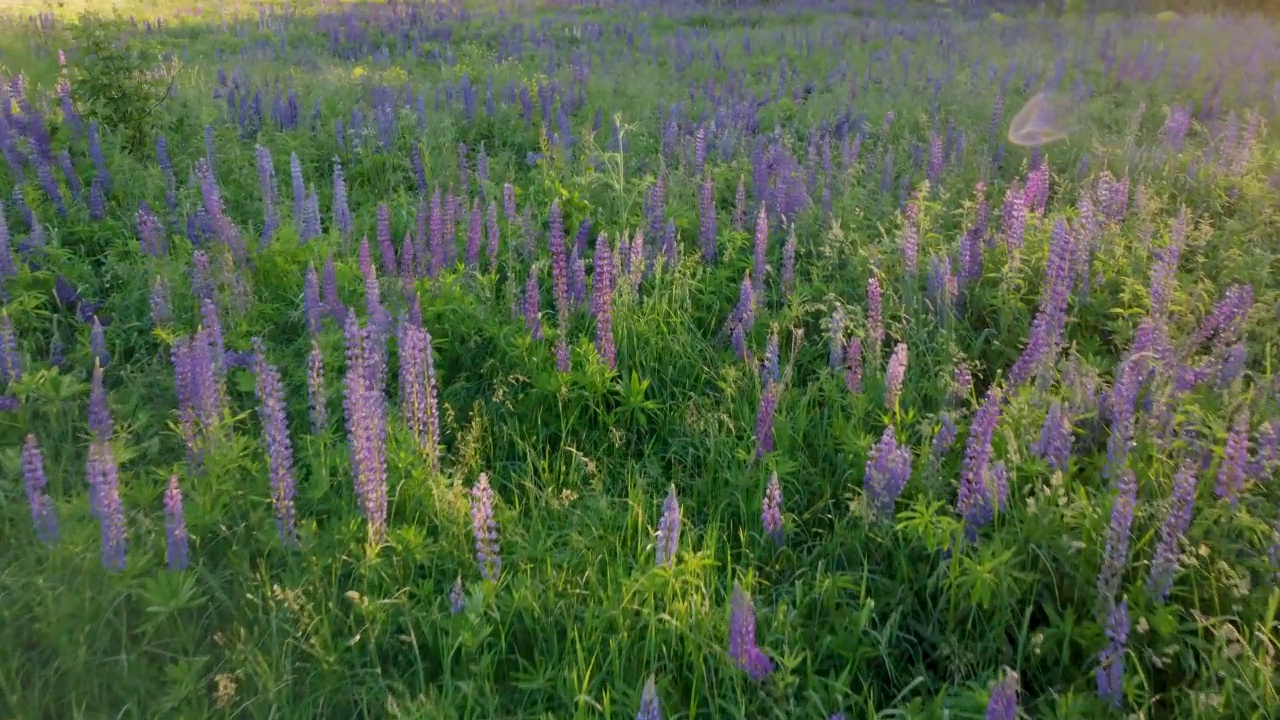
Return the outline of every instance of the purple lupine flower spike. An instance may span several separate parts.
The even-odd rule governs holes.
[[[908,348],[906,343],[898,343],[895,347],[889,361],[886,372],[886,390],[885,401],[886,407],[896,411],[899,398],[904,384],[908,358]]]
[[[845,367],[844,377],[847,390],[853,394],[860,394],[862,390],[862,377],[863,367],[861,338],[853,337],[849,341],[844,353]]]
[[[96,437],[90,444],[88,459],[88,480],[90,487],[90,508],[101,523],[102,562],[105,569],[114,572],[124,570],[126,562],[126,530],[124,513],[119,494],[118,467],[110,442]]]
[[[759,403],[756,426],[756,449],[755,456],[758,460],[774,449],[774,421],[779,399],[779,392],[778,383],[771,374],[766,374]]]
[[[991,469],[992,439],[1001,414],[1001,392],[998,386],[994,385],[989,388],[986,398],[971,422],[964,458],[957,502],[957,511],[965,522],[966,534],[970,541],[976,540],[978,530],[993,519],[997,504],[994,490],[990,483]]]
[[[1137,497],[1137,481],[1132,469],[1126,467],[1120,474],[1117,484],[1117,490],[1112,505],[1103,562],[1098,578],[1098,594],[1104,603],[1109,606],[1114,603],[1121,586],[1128,559],[1130,532],[1133,521]]]
[[[178,482],[178,474],[170,474],[164,496],[166,539],[166,558],[169,571],[180,571],[186,569],[189,561],[189,539],[184,516],[182,495]]]
[[[885,332],[883,324],[883,296],[879,279],[874,275],[868,279],[867,294],[867,320],[869,328],[870,352],[870,358],[877,368]]]
[[[22,453],[22,468],[26,491],[33,523],[37,536],[42,543],[50,544],[58,540],[59,530],[56,509],[46,490],[47,484],[42,454],[39,448],[34,434],[28,434]]]
[[[1049,408],[1038,439],[1029,446],[1032,454],[1047,461],[1051,468],[1065,470],[1071,453],[1073,434],[1072,424],[1069,412],[1063,402],[1055,400]]]
[[[1240,495],[1243,491],[1248,469],[1250,415],[1247,408],[1237,413],[1225,445],[1216,480],[1215,492],[1219,498],[1227,500],[1233,508],[1237,506]]]
[[[865,465],[864,488],[868,501],[874,512],[879,518],[886,519],[892,518],[895,504],[910,478],[912,471],[912,460],[910,447],[898,445],[894,427],[889,425],[878,442],[871,448]]]
[[[308,366],[308,394],[313,434],[322,434],[328,425],[326,397],[324,383],[324,367],[323,356],[318,339],[313,337]]]
[[[656,566],[673,565],[678,551],[681,527],[681,510],[673,483],[663,505],[663,511],[656,537]]]
[[[106,343],[104,330],[97,316],[95,314],[92,319],[92,324],[90,334],[90,347],[92,356],[100,366],[105,367],[110,363],[110,356],[106,348]]]
[[[21,357],[18,350],[16,335],[11,318],[8,313],[0,314],[0,383],[18,383],[22,377],[22,368]]]
[[[104,372],[101,365],[95,364],[91,377],[91,384],[88,411],[88,420],[89,428],[96,438],[105,441],[110,440],[113,434],[113,423],[109,412],[104,384]]]
[[[476,557],[482,579],[496,582],[501,570],[501,559],[498,541],[498,527],[494,512],[494,494],[490,485],[488,473],[482,472],[471,491],[471,507],[472,527],[475,540]]]
[[[655,677],[651,674],[646,682],[642,691],[639,709],[635,720],[662,720],[660,706],[655,684]]]
[[[1192,521],[1198,478],[1196,462],[1186,461],[1179,468],[1173,480],[1172,502],[1161,528],[1158,542],[1151,565],[1147,586],[1152,597],[1158,602],[1165,603],[1172,588],[1174,578],[1178,571],[1181,558],[1181,543]]]
[[[450,610],[451,614],[457,614],[461,612],[465,609],[465,600],[464,587],[460,574],[455,580],[449,594]]]
[[[1016,720],[1017,716],[1019,679],[1017,673],[1006,669],[1003,676],[992,688],[985,714],[985,720]]]
[[[525,322],[526,328],[535,340],[541,340],[543,336],[539,307],[540,303],[540,290],[538,280],[538,265],[530,265],[530,270],[523,297],[522,312]]]
[[[762,298],[764,289],[763,284],[763,279],[767,269],[768,234],[768,219],[764,204],[761,204],[757,214],[754,242],[754,262],[752,270],[753,286],[754,295],[758,298]]]
[[[567,316],[570,307],[569,292],[569,261],[562,215],[559,201],[557,200],[551,204],[549,221],[550,225],[549,242],[549,248],[551,256],[551,262],[553,294],[557,314],[561,317]]]
[[[347,201],[347,188],[341,163],[336,156],[334,160],[333,182],[333,209],[335,226],[345,240],[349,240],[353,229],[351,216]]]
[[[784,524],[782,510],[782,492],[777,473],[773,472],[770,477],[762,502],[762,524],[765,534],[772,539],[777,546],[781,547],[784,541]]]
[[[606,367],[616,371],[617,363],[617,350],[612,327],[613,317],[613,304],[616,286],[615,267],[610,244],[604,233],[598,236],[593,259],[592,300],[592,312],[595,317],[597,350]]]
[[[381,388],[374,384],[383,368],[378,368],[379,358],[375,357],[375,347],[368,342],[373,332],[361,327],[355,313],[348,313],[344,333],[347,350],[347,367],[344,406],[350,443],[351,460],[356,487],[362,511],[367,521],[370,541],[375,544],[384,541],[386,532],[386,458],[385,451],[386,429],[385,401]]]
[[[1108,643],[1100,653],[1099,666],[1096,672],[1098,698],[1119,708],[1123,701],[1123,679],[1130,623],[1127,597],[1115,605],[1108,615],[1106,634]]]
[[[760,681],[768,677],[773,671],[773,663],[757,645],[756,638],[756,621],[755,612],[751,599],[736,582],[731,597],[731,611],[728,648],[728,653],[735,666],[749,675],[753,680]]]
[[[255,337],[253,341],[254,351],[253,367],[256,378],[255,393],[259,402],[259,416],[263,429],[267,450],[271,489],[270,495],[275,511],[278,535],[287,547],[296,543],[292,446],[288,431],[284,393],[278,370],[267,362],[261,341]]]

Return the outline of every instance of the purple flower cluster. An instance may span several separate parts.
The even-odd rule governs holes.
[[[494,494],[490,485],[488,473],[481,473],[471,492],[471,513],[473,534],[475,540],[476,558],[483,580],[496,582],[501,570],[501,556],[498,541],[498,527],[494,512]]]
[[[597,239],[593,261],[592,297],[591,308],[592,314],[595,319],[596,347],[600,357],[608,369],[615,370],[617,366],[617,351],[613,331],[613,305],[615,290],[616,270],[610,244],[605,234],[601,233]]]
[[[993,435],[1001,414],[1001,392],[996,385],[989,388],[985,399],[971,423],[964,458],[957,502],[957,512],[964,519],[967,538],[975,541],[978,530],[992,520],[997,509],[1002,506],[1003,500],[997,483],[993,482],[991,457]]]
[[[345,331],[347,359],[344,404],[356,493],[367,521],[370,541],[376,545],[386,538],[387,493],[386,482],[386,402],[381,387],[374,382],[386,369],[377,367],[381,359],[373,346],[376,337],[369,327],[362,328],[354,313],[347,316]]]
[[[844,353],[845,368],[844,375],[846,389],[852,394],[860,394],[862,390],[862,383],[863,363],[861,338],[853,337],[849,341]]]
[[[755,612],[750,596],[735,582],[732,594],[728,649],[728,653],[736,668],[747,673],[750,678],[757,681],[765,680],[773,671],[773,663],[765,653],[758,647],[756,639],[756,621]]]
[[[1032,454],[1048,462],[1051,468],[1065,471],[1071,452],[1073,437],[1073,429],[1069,412],[1063,402],[1054,400],[1047,413],[1037,440],[1031,444],[1030,450]]]
[[[1009,372],[1009,382],[1013,385],[1020,385],[1038,372],[1040,368],[1056,354],[1067,320],[1067,304],[1070,297],[1072,279],[1071,266],[1073,258],[1072,239],[1064,221],[1059,220],[1054,226],[1051,236],[1043,290],[1039,309],[1033,321],[1028,342],[1023,352]]]
[[[179,486],[177,474],[170,474],[164,494],[165,521],[166,537],[166,559],[168,568],[172,571],[180,571],[186,569],[189,561],[189,538],[185,522],[182,493]]]
[[[1017,674],[1010,670],[1006,670],[1003,676],[993,687],[989,697],[984,720],[1016,720],[1017,716],[1019,679]]]
[[[865,465],[864,490],[869,504],[876,515],[884,519],[892,518],[895,504],[910,478],[912,471],[912,459],[910,447],[898,445],[894,425],[888,425],[880,438],[872,447]]]
[[[1101,652],[1099,658],[1099,666],[1096,672],[1097,692],[1100,699],[1119,708],[1123,700],[1123,679],[1130,623],[1127,598],[1120,600],[1108,614],[1106,633],[1108,643]]]
[[[1137,481],[1132,469],[1125,468],[1118,477],[1116,492],[1112,505],[1103,560],[1098,579],[1098,594],[1105,606],[1110,607],[1117,598],[1127,563],[1131,529],[1137,498]]]
[[[292,448],[288,430],[284,392],[279,371],[267,362],[261,340],[254,338],[253,370],[256,377],[255,391],[259,404],[258,412],[264,435],[267,451],[271,490],[270,495],[275,512],[278,535],[286,546],[296,544],[293,463]]]
[[[663,505],[663,510],[656,536],[655,548],[656,556],[655,562],[657,566],[673,565],[678,551],[681,527],[681,511],[674,484],[672,484]]]
[[[908,348],[906,343],[897,343],[891,355],[886,372],[885,406],[896,412],[898,403],[904,384],[908,358]]]
[[[1159,539],[1152,562],[1147,585],[1149,593],[1158,602],[1163,602],[1168,598],[1181,558],[1181,544],[1186,532],[1190,528],[1195,501],[1198,479],[1196,463],[1187,461],[1181,464],[1174,477],[1170,508],[1160,529]]]
[[[1248,476],[1250,417],[1249,409],[1245,408],[1237,413],[1227,438],[1218,470],[1215,487],[1215,492],[1219,498],[1227,500],[1232,508],[1236,507]]]
[[[91,513],[100,521],[103,567],[110,571],[122,571],[126,564],[126,529],[124,511],[120,496],[117,463],[110,441],[95,437],[91,442],[88,453],[87,478]]]
[[[58,540],[59,530],[56,509],[52,500],[46,492],[47,483],[42,454],[39,448],[34,434],[28,434],[22,452],[22,468],[26,493],[35,530],[38,538],[47,545]]]
[[[654,676],[650,675],[643,688],[638,711],[636,716],[636,720],[662,720],[659,700],[656,689]]]
[[[406,318],[400,325],[399,348],[399,381],[402,411],[409,428],[418,442],[419,449],[427,458],[434,471],[439,469],[440,456],[439,417],[435,368],[431,336],[425,329]]]
[[[785,540],[782,507],[783,499],[780,483],[776,472],[771,474],[762,502],[762,525],[765,535],[772,539],[777,546],[781,547]]]

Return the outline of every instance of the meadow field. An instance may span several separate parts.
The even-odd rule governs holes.
[[[1280,30],[1271,18],[1245,15],[1040,13],[993,5],[892,0],[528,2],[20,2],[0,13],[0,343],[0,720],[165,718],[676,719],[1249,719],[1280,718],[1280,143]]]

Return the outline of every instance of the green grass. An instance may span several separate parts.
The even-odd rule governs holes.
[[[24,372],[5,388],[21,405],[0,418],[0,718],[633,718],[652,673],[666,718],[979,718],[1005,667],[1018,672],[1025,718],[1268,718],[1280,713],[1276,569],[1270,562],[1280,505],[1273,465],[1251,475],[1235,508],[1213,493],[1233,419],[1248,408],[1255,433],[1277,417],[1278,271],[1274,133],[1265,133],[1224,170],[1225,117],[1275,119],[1266,48],[1278,31],[1270,19],[1189,17],[1181,23],[1082,19],[973,22],[925,6],[774,9],[709,7],[536,9],[389,23],[375,6],[349,8],[347,20],[310,8],[262,27],[249,4],[232,3],[154,30],[107,31],[147,65],[172,52],[180,64],[172,95],[144,122],[169,142],[179,215],[164,258],[141,253],[134,219],[141,200],[165,216],[166,181],[152,146],[130,150],[127,129],[103,121],[102,146],[112,179],[105,218],[94,220],[82,199],[61,218],[29,168],[20,186],[49,240],[2,283]],[[439,472],[423,457],[401,408],[395,335],[388,345],[387,542],[372,548],[354,489],[343,402],[344,330],[330,318],[316,337],[325,362],[329,423],[317,434],[309,423],[304,273],[332,256],[341,299],[364,319],[365,286],[356,251],[385,201],[397,249],[420,205],[411,156],[420,151],[429,186],[461,193],[457,145],[487,152],[490,180],[470,179],[469,196],[497,203],[503,245],[497,268],[450,268],[413,286],[434,346],[443,452]],[[1166,318],[1181,363],[1192,362],[1188,340],[1230,286],[1250,283],[1256,301],[1240,336],[1249,350],[1242,375],[1174,394],[1171,369],[1146,384],[1128,461],[1139,487],[1121,590],[1131,609],[1122,712],[1097,698],[1094,672],[1107,637],[1098,586],[1115,494],[1102,475],[1112,423],[1078,379],[1095,375],[1107,389],[1150,307],[1150,277],[1182,206],[1192,219]],[[858,165],[814,171],[831,193],[828,218],[817,187],[796,222],[795,293],[782,294],[784,229],[771,232],[764,294],[745,344],[758,360],[777,331],[782,375],[773,451],[755,459],[762,373],[735,356],[724,330],[754,257],[753,137],[720,152],[729,108],[708,135],[719,230],[715,264],[699,260],[699,178],[692,169],[693,122],[710,110],[707,86],[728,98],[740,84],[754,94],[761,137],[778,128],[806,183],[808,138],[841,119],[866,118]],[[277,535],[252,369],[227,371],[228,410],[200,464],[190,462],[181,432],[170,347],[200,326],[185,219],[203,205],[192,169],[205,155],[204,126],[212,127],[220,198],[251,252],[240,263],[207,245],[226,347],[245,352],[258,337],[284,380],[301,544],[287,549]],[[603,365],[585,309],[557,321],[546,238],[550,203],[559,200],[570,242],[584,218],[613,241],[646,225],[646,197],[662,172],[666,215],[679,229],[680,263],[659,267],[615,301],[616,371]],[[1008,383],[1038,309],[1054,222],[1072,223],[1101,172],[1129,179],[1131,209],[1095,240],[1088,289],[1073,289],[1061,350],[1029,384]],[[91,328],[54,297],[59,275],[99,306],[111,359],[104,372],[128,532],[128,567],[108,573],[86,489]],[[86,193],[95,173],[86,138],[64,121],[56,95],[58,48],[73,68],[132,101],[138,82],[105,76],[78,53],[71,2],[44,31],[14,18],[0,34],[0,74],[24,73],[28,97],[53,129],[53,150],[69,150]],[[1091,89],[1073,108],[1073,134],[1044,150],[1052,175],[1048,208],[1029,220],[1022,249],[1009,254],[999,232],[1006,188],[1027,175],[1032,154],[1002,141],[1008,120],[1051,74],[1065,57],[1063,92]],[[1008,468],[1008,505],[966,544],[955,505],[970,420],[992,385],[1007,394],[991,451]],[[1209,452],[1172,596],[1158,604],[1145,588],[1177,467]],[[953,313],[935,311],[925,287],[931,257],[954,256],[975,218],[977,181],[985,181],[995,242]],[[870,450],[890,423],[915,458],[892,522],[872,517],[862,483]],[[919,273],[908,274],[900,247],[903,190],[922,187],[931,134],[952,125],[966,140],[920,202]],[[754,683],[728,658],[729,598],[736,582],[753,597],[759,642],[777,670]],[[482,582],[474,555],[470,490],[482,471],[493,481],[503,563],[498,582]],[[61,531],[56,544],[38,542],[23,490],[21,449],[28,432],[38,438]],[[828,367],[830,318],[838,307],[869,357],[858,394]],[[1074,455],[1062,473],[1031,451],[1054,399],[1074,408]],[[576,70],[582,81],[570,152],[555,149],[556,111],[543,133],[538,87],[556,82],[566,98]],[[163,492],[175,472],[184,496],[191,565],[167,571]],[[1221,71],[1219,118],[1194,124],[1182,149],[1164,141],[1165,108],[1205,98]],[[324,234],[301,244],[288,170],[292,152],[320,198]],[[655,531],[670,486],[684,513],[679,555],[671,567],[654,567]],[[254,145],[272,151],[281,224],[268,246],[258,244],[264,217]],[[378,144],[372,94],[407,87],[425,100],[422,130],[415,101],[400,104],[391,145]],[[259,92],[267,121],[246,133],[220,91],[220,71]],[[536,341],[513,311],[533,264],[538,268],[544,338]],[[777,547],[761,527],[761,503],[772,472],[784,490],[785,544]],[[895,406],[885,406],[885,363],[897,342],[910,347],[904,387]],[[884,288],[882,355],[871,357],[866,287],[874,275]],[[344,169],[354,232],[342,238],[331,207],[334,158]],[[504,182],[531,213],[535,257],[502,211]],[[269,119],[276,92],[293,88],[299,97],[301,127],[282,131]],[[174,321],[156,328],[147,299],[155,277],[169,283]],[[397,315],[406,306],[401,284],[384,272],[374,243],[383,303]],[[944,413],[961,427],[956,445],[935,458],[929,449]],[[684,104],[678,150],[662,155],[670,104]],[[1104,43],[1119,62],[1142,55],[1145,68],[1118,79],[1098,50]],[[10,200],[2,206],[15,249],[31,232]],[[364,119],[359,147],[334,135],[358,107]],[[987,132],[1002,78],[1013,67],[994,139]],[[573,371],[556,372],[555,339],[566,332]],[[740,179],[748,192],[745,228],[731,227]],[[528,84],[534,120],[504,93]],[[478,110],[468,119],[457,86],[469,78]],[[466,609],[450,613],[449,588],[462,579]],[[160,4],[130,1],[122,13],[163,14]],[[976,387],[956,393],[957,367],[971,369]],[[9,199],[18,179],[3,165],[0,192]],[[325,28],[344,21],[359,27],[332,41]],[[82,114],[104,99],[79,95],[71,89]],[[623,151],[614,147],[613,118],[625,127]],[[491,79],[497,114],[484,109]]]

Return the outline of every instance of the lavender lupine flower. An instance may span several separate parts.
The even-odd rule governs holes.
[[[790,301],[795,290],[795,261],[796,243],[795,226],[792,222],[788,228],[788,235],[783,248],[783,255],[780,281],[782,294],[784,301]]]
[[[504,217],[509,224],[517,222],[519,218],[515,196],[514,187],[509,183],[504,183],[503,190],[503,197]]]
[[[167,252],[164,239],[164,228],[160,221],[151,211],[144,201],[135,216],[138,234],[143,252],[154,257],[163,257]]]
[[[577,307],[587,302],[587,287],[586,262],[576,244],[572,249],[570,260],[569,295],[572,306]]]
[[[465,609],[465,602],[464,587],[460,574],[456,579],[449,593],[450,610],[451,614],[457,614],[461,612]]]
[[[350,444],[351,462],[361,509],[368,522],[370,542],[377,543],[384,541],[386,530],[386,461],[385,446],[386,428],[385,401],[380,387],[373,385],[379,359],[374,357],[373,348],[367,341],[371,331],[361,327],[355,313],[349,313],[346,321],[345,332],[347,351],[346,391],[344,400]]]
[[[895,347],[890,358],[886,372],[886,388],[885,401],[886,407],[896,410],[898,402],[904,383],[908,357],[908,348],[906,343],[898,343]]]
[[[884,519],[892,518],[895,504],[910,478],[912,470],[912,460],[910,448],[898,445],[893,425],[888,425],[880,438],[871,448],[865,465],[864,490],[869,504],[876,515]]]
[[[321,286],[324,302],[329,315],[339,322],[345,325],[347,311],[340,298],[336,275],[336,269],[332,257],[328,256],[322,271]]]
[[[521,310],[527,328],[534,340],[541,340],[543,336],[539,310],[540,292],[537,273],[538,265],[530,265],[530,271],[523,295]]]
[[[35,530],[40,541],[49,544],[55,542],[59,535],[58,521],[54,504],[46,492],[47,482],[44,468],[43,457],[34,434],[28,434],[22,453],[22,467],[26,493]]]
[[[551,256],[552,283],[557,314],[561,317],[567,316],[570,311],[568,254],[561,210],[558,199],[551,204],[549,222],[550,226],[549,239],[549,248]]]
[[[759,208],[757,215],[754,242],[754,262],[752,270],[753,286],[754,295],[758,298],[762,298],[764,289],[763,284],[767,269],[768,231],[768,220],[764,204],[762,203]]]
[[[471,513],[473,534],[475,539],[476,557],[483,580],[496,582],[501,570],[501,559],[498,541],[498,527],[494,512],[494,494],[490,484],[488,473],[482,472],[471,491]]]
[[[571,372],[572,368],[570,349],[566,339],[568,330],[562,323],[557,336],[554,348],[555,360],[555,366],[558,373],[565,374]]]
[[[616,346],[612,328],[613,312],[613,300],[615,292],[615,268],[610,246],[606,236],[602,233],[598,236],[593,261],[593,286],[592,309],[596,324],[596,346],[601,359],[610,370],[615,370],[617,365]]]
[[[833,312],[830,320],[829,333],[829,368],[833,371],[839,371],[844,365],[845,348],[844,331],[844,315],[842,309],[838,307]]]
[[[14,384],[20,381],[22,377],[21,357],[18,352],[16,336],[11,317],[6,313],[0,315],[0,383]]]
[[[376,213],[375,239],[380,253],[383,274],[390,277],[394,277],[398,270],[395,250],[392,241],[391,223],[388,205],[384,202],[379,204]]]
[[[757,645],[756,638],[756,621],[754,608],[751,599],[736,582],[731,597],[731,610],[728,649],[728,653],[736,668],[746,672],[753,680],[762,681],[773,672],[773,663]]]
[[[883,296],[879,279],[873,275],[868,279],[867,294],[867,320],[869,328],[870,354],[873,361],[878,363],[885,332],[883,324]]]
[[[290,169],[293,203],[293,217],[295,225],[301,226],[306,204],[306,190],[302,173],[301,163],[295,151],[290,154]]]
[[[1106,634],[1109,643],[1100,653],[1099,666],[1096,672],[1097,690],[1099,698],[1119,708],[1123,700],[1123,679],[1130,623],[1127,597],[1115,605],[1108,615]]]
[[[746,271],[740,287],[740,298],[726,325],[726,329],[730,335],[735,352],[741,360],[747,361],[749,356],[744,339],[754,325],[756,297],[750,271]]]
[[[1038,311],[1033,321],[1028,342],[1021,355],[1009,372],[1009,382],[1014,385],[1019,385],[1035,374],[1043,365],[1054,357],[1060,344],[1067,317],[1066,311],[1072,284],[1071,266],[1073,259],[1072,238],[1063,221],[1059,220],[1055,225],[1051,235],[1048,263],[1046,267],[1043,293]]]
[[[636,720],[662,720],[659,700],[656,689],[654,676],[650,675],[646,682],[642,691],[639,709],[636,716]]]
[[[271,490],[270,495],[275,512],[278,533],[282,543],[288,546],[296,543],[294,495],[295,491],[292,465],[293,461],[291,442],[288,431],[283,388],[278,370],[267,362],[262,344],[258,338],[253,338],[254,353],[253,368],[256,378],[255,393],[259,403],[258,413],[263,430],[267,451]]]
[[[777,546],[781,547],[784,541],[784,525],[782,511],[783,496],[780,484],[776,471],[770,477],[762,502],[762,525],[765,534],[772,539]]]
[[[321,304],[319,279],[313,263],[310,263],[305,276],[304,285],[303,306],[309,333],[314,336],[320,332],[322,315],[325,309]],[[336,274],[334,284],[334,290],[336,295]]]
[[[931,444],[931,458],[934,463],[939,462],[942,456],[952,447],[957,436],[957,428],[951,414],[944,412],[940,417],[940,421]]]
[[[1137,498],[1137,481],[1132,469],[1126,467],[1121,473],[1116,483],[1117,487],[1111,510],[1106,546],[1098,579],[1098,593],[1104,604],[1108,607],[1115,602],[1127,564],[1131,529]]]
[[[986,398],[971,422],[964,458],[957,502],[957,512],[965,521],[966,534],[971,541],[975,540],[979,529],[991,521],[998,506],[996,489],[991,481],[991,444],[995,429],[1001,414],[1001,393],[999,386],[993,385],[988,390]]]
[[[444,204],[440,189],[436,187],[430,200],[429,213],[429,241],[427,257],[427,272],[430,278],[437,278],[444,267],[445,261],[445,229]]]
[[[854,337],[849,340],[845,353],[845,369],[844,374],[846,387],[851,394],[860,394],[862,390],[862,374],[863,370],[862,353],[862,346],[860,338]]]
[[[89,428],[96,438],[103,441],[110,440],[113,434],[113,423],[109,413],[104,385],[103,370],[101,364],[95,364],[92,374],[88,411],[88,420]]]
[[[16,275],[17,271],[13,256],[10,240],[10,232],[4,214],[2,201],[0,204],[0,284],[7,278]]]
[[[491,200],[487,212],[487,217],[486,221],[487,229],[487,245],[488,267],[491,272],[496,270],[499,251],[500,249],[500,235],[496,203]]]
[[[715,262],[717,255],[717,218],[713,183],[711,174],[707,173],[704,178],[700,189],[699,226],[699,237],[703,261],[707,263]]]
[[[984,718],[986,720],[1016,720],[1017,716],[1019,678],[1017,674],[1011,670],[1006,670],[1003,677],[993,686],[988,702]]]
[[[1008,254],[1012,255],[1021,249],[1024,238],[1028,212],[1025,194],[1019,183],[1015,180],[1008,188],[1005,195],[1001,221],[1001,235]]]
[[[166,559],[169,570],[177,572],[186,569],[189,561],[189,539],[184,516],[182,495],[178,482],[178,474],[170,474],[164,496],[166,539]]]
[[[744,179],[740,176],[735,196],[734,214],[732,220],[732,230],[739,232],[744,231],[745,227],[746,197]]]
[[[1280,463],[1280,420],[1273,419],[1264,423],[1258,430],[1255,443],[1254,457],[1250,465],[1250,471],[1253,476],[1261,479],[1271,475]]]
[[[1218,470],[1215,487],[1215,492],[1218,497],[1227,501],[1233,509],[1238,505],[1239,495],[1243,491],[1248,472],[1250,415],[1249,410],[1245,408],[1238,412],[1228,435]]]
[[[899,243],[903,258],[904,268],[907,275],[915,277],[918,267],[919,243],[919,222],[918,217],[919,211],[915,199],[908,202],[904,214],[903,225]]]
[[[483,237],[484,223],[479,197],[473,200],[471,211],[468,218],[467,241],[464,261],[467,267],[474,270],[478,268]]]
[[[670,566],[674,564],[678,552],[681,527],[681,510],[673,483],[663,505],[663,510],[656,536],[655,548],[656,558],[656,565],[661,566],[665,565]]]
[[[1161,527],[1159,539],[1151,565],[1147,586],[1150,595],[1159,603],[1165,602],[1172,588],[1174,578],[1178,571],[1181,558],[1181,543],[1192,521],[1198,478],[1196,462],[1184,461],[1174,476],[1171,506]]]
[[[323,355],[317,338],[313,337],[311,341],[311,348],[308,367],[308,396],[313,433],[318,435],[324,432],[328,425],[327,404],[324,383],[324,368]]]
[[[96,315],[93,315],[90,336],[90,345],[91,353],[97,363],[103,367],[107,366],[110,361],[110,356],[106,349],[106,345],[104,329]]]
[[[1073,439],[1072,423],[1069,412],[1063,403],[1055,400],[1048,410],[1038,439],[1031,444],[1030,451],[1036,456],[1047,461],[1051,468],[1065,470],[1070,456]]]
[[[125,569],[126,557],[126,531],[124,513],[119,494],[118,467],[110,442],[95,438],[90,444],[87,467],[91,511],[100,520],[103,567],[110,571],[119,571]]]
[[[88,127],[88,142],[90,155],[95,169],[95,181],[99,184],[101,192],[108,192],[111,184],[111,176],[107,167],[101,144],[98,123],[91,120]]]
[[[334,224],[344,239],[350,239],[353,228],[351,216],[347,201],[347,188],[340,160],[334,156],[333,187],[333,202]]]
[[[401,405],[406,421],[418,442],[420,451],[428,458],[432,468],[438,471],[440,451],[439,417],[432,337],[418,322],[407,320],[401,323],[399,340]]]
[[[255,149],[260,188],[260,192],[264,206],[264,226],[262,236],[264,244],[270,241],[279,223],[276,207],[276,198],[274,164],[270,150],[258,144]]]
[[[774,434],[773,429],[775,415],[779,399],[779,392],[778,383],[771,374],[766,374],[760,398],[756,424],[756,449],[755,456],[757,460],[773,450],[774,444]]]

